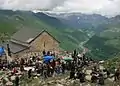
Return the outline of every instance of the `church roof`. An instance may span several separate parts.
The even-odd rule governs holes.
[[[7,51],[7,44],[9,44],[10,51],[15,54],[16,53],[18,53],[29,48],[29,47],[19,44],[15,43],[10,41],[9,43],[5,43],[0,46],[3,46]]]
[[[36,38],[40,36],[43,32],[47,32],[51,37],[59,43],[61,43],[47,31],[45,30],[33,29],[29,29],[25,28],[23,29],[22,29],[15,33],[12,37],[13,40],[19,41],[24,43],[28,43],[28,44],[35,40]]]

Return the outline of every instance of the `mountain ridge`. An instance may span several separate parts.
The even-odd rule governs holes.
[[[36,14],[32,12],[28,11],[18,11],[4,10],[0,10],[0,20],[1,18],[0,25],[0,32],[3,33],[7,33],[11,35],[17,31],[22,28],[37,29],[44,29],[48,31],[55,36],[58,40],[62,41],[61,45],[60,45],[63,49],[67,50],[71,50],[75,48],[77,48],[77,46],[79,43],[79,42],[83,41],[87,38],[89,37],[85,34],[86,33],[80,31],[76,29],[70,29],[68,28],[57,19],[49,16],[43,13],[38,13]],[[81,38],[79,38],[79,36],[75,33],[80,34]],[[3,38],[2,36],[1,38]],[[73,33],[75,34],[72,34]],[[70,45],[72,46],[69,46]]]
[[[60,46],[61,47],[65,50],[71,51],[74,49],[81,49],[81,47],[84,47],[80,45],[82,42],[86,42],[86,43],[83,45],[86,47],[92,52],[92,57],[101,58],[101,59],[105,58],[106,59],[111,58],[114,56],[109,54],[112,54],[110,52],[117,54],[120,50],[120,44],[119,46],[120,40],[120,19],[119,15],[115,17],[111,18],[107,18],[103,16],[94,14],[95,15],[90,15],[90,16],[82,14],[81,15],[77,14],[77,16],[72,16],[70,15],[68,19],[67,17],[67,20],[59,18],[53,17],[47,14],[39,12],[40,13],[36,13],[29,11],[18,11],[4,10],[0,10],[0,20],[1,18],[0,25],[0,32],[5,34],[8,33],[10,37],[12,34],[22,28],[39,29],[43,29],[47,30],[52,34],[59,40],[62,42]],[[0,39],[2,39],[3,41],[4,35],[0,35]],[[108,53],[107,50],[111,50]],[[98,44],[97,41],[100,41]],[[87,39],[93,39],[91,40],[90,40]],[[101,47],[98,46],[101,45]],[[101,39],[106,39],[104,40]],[[79,19],[79,23],[78,21]],[[98,50],[95,50],[96,49]],[[101,51],[98,51],[99,50]],[[116,52],[113,52],[114,51]]]

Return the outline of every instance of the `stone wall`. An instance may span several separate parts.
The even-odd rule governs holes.
[[[43,32],[40,36],[31,43],[31,47],[30,50],[33,51],[43,51],[45,49],[47,51],[59,51],[59,43],[52,37],[46,32]]]
[[[25,50],[15,54],[12,54],[12,58],[15,59],[16,58],[20,58],[25,54],[31,51],[28,49]]]
[[[47,51],[56,51],[54,52],[58,53],[60,48],[59,47],[59,42],[58,42],[46,32],[43,32],[40,36],[35,39],[30,45],[30,48],[15,54],[12,54],[12,58],[14,59],[15,58],[20,58],[24,56],[24,55],[29,53],[32,52],[41,52],[45,49]]]

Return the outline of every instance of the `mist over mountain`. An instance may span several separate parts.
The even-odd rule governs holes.
[[[120,20],[119,15],[118,15],[114,17],[109,18],[101,15],[99,14],[89,14],[75,13],[58,13],[60,14],[52,13],[46,13],[49,15],[55,17],[59,19],[64,23],[72,27],[73,28],[88,29],[86,30],[90,29],[95,30],[97,32],[98,32],[107,28],[106,26],[109,24],[119,24],[120,22]]]
[[[108,18],[108,17],[97,14],[90,14],[74,13],[46,13],[49,15],[57,18],[67,25],[68,25],[73,28],[80,29],[83,31],[87,32],[87,34],[91,34],[92,37],[83,45],[86,47],[90,50],[89,56],[99,59],[106,59],[111,58],[117,55],[119,55],[120,47],[120,19],[120,15],[116,15],[118,16]]]

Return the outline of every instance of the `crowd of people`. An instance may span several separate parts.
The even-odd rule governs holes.
[[[14,75],[16,76],[15,81],[16,86],[18,86],[19,82],[19,78],[18,75],[19,77],[18,73],[24,74],[24,73],[28,75],[28,78],[31,78],[33,75],[34,74],[37,76],[44,78],[42,79],[47,79],[49,77],[55,77],[53,76],[58,75],[62,73],[64,74],[65,72],[65,68],[70,69],[68,68],[67,68],[64,62],[61,62],[61,58],[57,58],[57,54],[56,56],[54,52],[47,51],[49,52],[43,51],[43,55],[41,56],[32,56],[23,58],[19,58],[15,59],[11,62],[9,63],[5,60],[1,60],[0,63],[0,70],[5,71],[10,71],[12,77]],[[51,56],[54,57],[46,62],[43,58],[47,56]],[[68,67],[70,66],[68,65],[67,65]]]
[[[111,77],[110,74],[111,74],[109,70],[104,68],[102,69],[99,68],[99,61],[96,61],[92,59],[85,56],[85,54],[84,54],[81,56],[80,57],[75,49],[72,55],[71,53],[71,58],[72,56],[73,60],[67,61],[62,60],[61,58],[56,56],[55,53],[43,51],[43,56],[41,57],[35,56],[30,57],[28,58],[24,58],[16,59],[12,62],[11,63],[7,63],[3,61],[0,61],[0,70],[2,70],[4,71],[8,69],[11,70],[11,74],[16,76],[15,81],[15,86],[19,86],[19,80],[20,82],[19,76],[15,73],[18,73],[20,71],[22,73],[27,73],[29,79],[30,78],[35,74],[35,75],[44,78],[42,79],[46,79],[50,77],[54,77],[60,74],[65,74],[66,72],[70,72],[70,76],[69,79],[79,79],[80,83],[85,83],[86,81],[86,77],[88,73],[86,73],[87,68],[89,68],[91,70],[90,75],[91,77],[90,82],[92,83],[96,83],[102,85],[106,84],[105,83],[105,79]],[[120,70],[118,69],[117,69],[114,75],[115,79],[115,81],[120,80]],[[41,60],[41,58],[47,56],[57,57],[56,58],[49,59],[46,63],[44,59]],[[106,77],[105,78],[104,73],[106,73]],[[29,69],[25,69],[26,67]],[[32,67],[30,68],[27,67]],[[69,54],[68,52],[67,54]]]
[[[80,83],[84,83],[88,81],[92,82],[90,83],[99,84],[101,86],[101,85],[105,85],[105,80],[109,78],[114,78],[114,81],[118,81],[119,83],[120,77],[120,68],[117,68],[114,72],[114,74],[112,74],[112,73],[109,69],[102,67],[104,68],[100,68],[101,64],[105,61],[101,62],[103,61],[97,61],[96,59],[96,61],[90,58],[87,58],[84,53],[82,57],[79,57],[77,53],[76,52],[75,50],[74,53],[73,57],[74,59],[71,64],[73,65],[71,65],[70,74],[70,79],[79,79]],[[92,70],[90,71],[89,72],[89,73],[86,72],[87,70]],[[90,78],[89,80],[87,76],[91,77]]]

